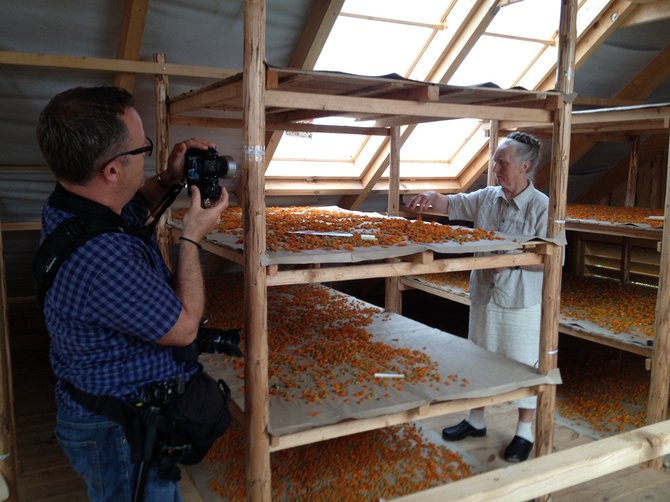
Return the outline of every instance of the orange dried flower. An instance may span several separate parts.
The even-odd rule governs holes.
[[[593,220],[617,224],[644,224],[655,228],[659,228],[663,226],[663,221],[649,219],[650,216],[664,216],[663,209],[652,209],[636,207],[618,206],[608,206],[592,204],[569,204],[566,208],[566,215],[568,219],[585,220]]]
[[[467,242],[498,239],[494,232],[481,229],[472,229],[406,219],[384,217],[341,210],[329,210],[311,207],[293,207],[267,207],[266,212],[266,246],[268,251],[283,251],[296,252],[318,249],[345,250],[375,246],[405,246],[410,243]],[[243,234],[242,212],[240,207],[228,207],[222,214],[217,230],[223,234],[237,236],[242,240]],[[341,237],[330,235],[318,235],[303,232],[322,232],[352,234],[352,237]],[[172,210],[172,219],[179,220],[183,215],[184,209]],[[373,239],[365,238],[372,235]]]

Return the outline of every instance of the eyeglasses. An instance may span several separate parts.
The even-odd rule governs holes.
[[[123,156],[128,155],[134,156],[135,155],[146,154],[147,156],[151,156],[153,151],[153,142],[149,137],[145,137],[149,144],[139,148],[124,152],[118,154],[106,161],[103,165],[103,167],[100,171],[104,171],[104,167],[111,162],[116,159]]]

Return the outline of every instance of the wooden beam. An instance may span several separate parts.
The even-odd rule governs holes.
[[[549,193],[549,201],[547,237],[554,239],[558,238],[564,233],[570,149],[572,104],[567,100],[559,103],[554,119],[551,156],[551,181]],[[546,374],[557,367],[558,347],[558,334],[560,310],[560,294],[562,274],[563,250],[562,246],[552,246],[545,262],[542,295],[542,309],[540,334],[539,373]],[[561,7],[559,35],[558,76],[558,89],[562,96],[570,96],[574,89],[577,0],[561,0]],[[556,386],[549,386],[539,394],[537,407],[535,452],[539,456],[551,453],[553,446],[554,416],[556,404]]]
[[[314,124],[310,123],[274,122],[266,122],[266,130],[277,131],[289,131],[330,133],[362,135],[371,135],[388,136],[390,129],[385,127],[369,127],[347,126]],[[170,118],[170,122],[175,125],[198,127],[239,129],[243,129],[243,123],[241,119],[212,117],[204,117],[184,115],[175,115]]]
[[[343,208],[354,210],[359,210],[364,201],[377,187],[377,185],[390,161],[392,153],[389,149],[389,146],[392,151],[392,146],[387,140],[380,145],[372,159],[368,165],[363,171],[361,178],[362,188],[358,194],[351,200],[343,200]],[[400,150],[413,130],[415,126],[410,126],[405,128],[402,134],[398,139],[398,149]],[[392,128],[400,130],[397,125]]]
[[[647,418],[647,424],[659,422],[667,419],[670,375],[670,268],[669,264],[670,258],[670,175],[666,175],[666,194],[664,210],[664,218],[663,237],[661,243],[660,270],[659,271],[653,351],[652,356],[651,381],[650,385]],[[663,465],[661,459],[655,459],[649,464],[653,467],[659,468]],[[666,173],[670,173],[670,154],[667,161]],[[668,148],[670,152],[670,134],[669,136]]]
[[[437,487],[395,499],[400,502],[483,502],[495,500],[497,502],[518,502],[525,501],[592,480],[662,456],[670,453],[670,420],[652,425],[536,458]]]
[[[621,250],[620,273],[620,281],[622,284],[626,284],[630,283],[630,268],[631,248],[630,239],[626,238],[623,238],[621,244]]]
[[[117,53],[117,58],[124,60],[138,60],[142,43],[149,0],[125,0],[123,18],[120,33],[119,47]],[[123,88],[132,93],[134,89],[135,81],[135,74],[123,73],[115,76],[114,84],[119,87]]]
[[[268,179],[265,186],[265,195],[352,195],[357,196],[362,190],[360,179],[329,179],[325,177],[315,177],[308,179]],[[458,193],[462,188],[455,180],[442,178],[440,179],[428,178],[420,180],[403,180],[400,187],[400,193],[404,194],[411,193],[418,193],[431,189],[440,191],[444,193]],[[387,180],[381,179],[370,193],[386,193],[390,188]]]
[[[650,182],[651,186],[650,201],[651,201],[650,208],[655,209],[662,207],[663,203],[661,193],[661,184],[664,178],[663,157],[664,152],[661,151],[654,155],[649,162],[651,173]]]
[[[577,95],[573,102],[573,108],[577,108],[577,109],[586,107],[591,108],[604,108],[608,107],[631,106],[646,104],[645,100],[636,99],[614,98],[587,96]]]
[[[462,187],[461,191],[465,190],[473,184],[485,171],[488,167],[490,160],[488,144],[483,144],[482,146],[472,159],[459,174],[458,179],[458,184]]]
[[[631,225],[624,225],[611,227],[596,223],[567,221],[564,228],[569,231],[614,236],[625,238],[646,239],[658,241],[661,234],[661,230],[657,228],[647,227],[638,227]]]
[[[266,270],[260,261],[266,250],[265,198],[264,193],[265,154],[265,27],[266,5],[265,0],[244,0],[244,20],[243,107],[244,119],[243,140],[245,187],[246,191],[243,204],[244,218],[244,306],[246,350],[245,359],[245,389],[244,393],[246,428],[246,476],[247,500],[254,502],[271,501],[270,440],[268,431],[269,419],[267,312]]]
[[[316,0],[311,2],[311,8],[304,25],[300,37],[289,62],[289,67],[313,70],[317,60],[330,34],[344,3],[344,0]],[[266,138],[266,169],[272,159],[284,132],[278,129]]]
[[[575,52],[575,69],[579,68],[590,56],[596,49],[602,45],[612,32],[622,25],[625,20],[637,6],[633,2],[625,0],[616,0],[609,3],[602,13],[593,20],[592,24],[583,31],[576,43]],[[548,90],[556,88],[556,67],[554,66],[546,75],[542,81],[536,88],[540,90]]]
[[[649,23],[667,19],[670,19],[670,0],[650,0],[652,1],[645,2],[637,8],[631,16],[629,16],[624,25],[626,27]]]
[[[388,413],[382,416],[354,419],[284,435],[276,438],[276,445],[272,448],[273,452],[335,438],[410,422],[459,412],[474,407],[481,407],[494,405],[534,395],[536,394],[536,387],[525,387],[503,393],[490,396],[462,399],[435,403],[426,406],[393,413]]]
[[[498,9],[498,2],[494,0],[478,0],[471,3],[470,11],[464,16],[464,21],[457,26],[447,45],[427,75],[426,80],[448,83],[495,16]]]
[[[613,30],[620,26],[636,7],[631,1],[615,0],[593,22],[591,26],[584,30],[575,47],[575,69],[579,67],[607,38]],[[576,139],[572,143],[570,164],[574,163],[593,147],[593,142],[585,140]],[[545,188],[548,181],[548,165],[544,165],[538,171],[535,181],[536,186],[540,189]],[[539,84],[538,89],[554,89],[556,85],[556,74],[553,69],[545,77],[543,81]],[[633,99],[633,96],[624,96],[620,94],[618,97],[624,99]]]
[[[52,55],[5,51],[0,51],[0,65],[21,66],[107,72],[152,75],[159,74],[177,77],[194,77],[220,79],[239,73],[239,69],[232,69],[196,66],[177,64],[166,64],[162,65],[154,62],[147,62],[77,56]]]
[[[638,169],[638,163],[640,140],[640,136],[635,136],[630,139],[629,166],[627,180],[627,184],[624,205],[628,207],[632,207],[635,206],[635,201],[637,189]]]
[[[498,146],[499,138],[499,120],[490,120],[489,131],[488,153],[489,157],[488,161],[487,182],[488,187],[496,184],[496,177],[493,170],[495,163],[493,157]]]
[[[235,78],[223,85],[215,84],[200,91],[186,94],[177,97],[170,101],[170,115],[177,115],[190,112],[200,111],[204,108],[220,105],[224,103],[231,103],[230,108],[239,110],[239,105],[243,92],[243,80]]]
[[[670,73],[670,45],[668,45],[640,72],[629,83],[622,91],[618,93],[615,99],[643,99],[651,93],[658,84],[658,78],[665,79]],[[595,143],[595,139],[587,136],[573,138],[571,152],[571,164],[575,162],[590,150]],[[540,170],[536,179],[536,184],[538,188],[542,188],[546,186],[547,178],[547,166]],[[598,191],[602,190],[601,180],[597,180],[592,186],[591,190]],[[611,179],[608,173],[608,181],[611,186]],[[618,124],[615,120],[614,125]]]
[[[0,222],[0,229],[2,232],[11,231],[33,231],[41,229],[41,221],[27,221],[23,222]]]
[[[400,155],[400,132],[399,127],[393,127],[391,131],[390,142],[391,146],[390,157],[390,169],[388,199],[388,207],[387,214],[390,216],[398,216],[400,208],[399,185]],[[402,296],[400,290],[400,280],[398,276],[385,278],[385,309],[390,312],[401,313],[402,309]],[[388,262],[397,262],[401,260],[396,258],[392,258]]]
[[[388,209],[387,214],[391,216],[397,216],[399,213],[399,182],[400,160],[400,134],[399,127],[393,127],[391,130],[390,141],[391,145],[390,158],[390,169],[388,199]]]
[[[344,0],[315,0],[311,3],[311,7],[300,36],[292,55],[288,66],[290,67],[310,70],[314,69],[317,60],[330,34],[344,3]]]
[[[438,119],[456,118],[495,119],[509,118],[513,120],[524,120],[543,123],[551,121],[551,112],[537,109],[524,109],[512,107],[427,102],[423,103],[379,98],[370,98],[363,100],[357,97],[341,96],[322,94],[308,94],[297,92],[274,90],[266,90],[266,106],[314,110],[328,109],[334,112],[393,115],[404,115],[408,117],[430,117]]]
[[[155,168],[158,175],[167,165],[170,148],[169,147],[169,125],[167,103],[169,92],[168,77],[164,75],[155,75],[154,80],[155,116],[156,124],[156,161]],[[172,248],[167,221],[170,215],[170,208],[163,214],[156,227],[156,237],[159,250],[168,268],[172,271]],[[163,65],[166,61],[165,53],[153,54],[154,61]]]
[[[627,159],[623,159],[602,177],[592,184],[590,188],[586,190],[578,197],[578,201],[585,202],[601,200],[609,194],[613,188],[625,182],[627,176],[629,163]],[[667,146],[667,137],[659,135],[655,135],[650,137],[640,146],[638,162],[643,164],[647,162],[651,162],[658,153],[663,151]]]
[[[662,50],[639,73],[618,93],[616,97],[622,99],[644,99],[665,80],[670,74],[670,44]]]
[[[295,284],[331,282],[387,277],[397,277],[409,275],[450,272],[457,271],[520,266],[544,263],[544,256],[534,253],[521,253],[479,257],[451,258],[432,261],[428,263],[413,263],[409,262],[368,264],[355,267],[347,266],[338,266],[316,269],[304,269],[279,271],[276,275],[267,278],[267,286],[277,286]]]
[[[0,308],[2,312],[2,323],[0,327],[0,454],[4,455],[0,462],[0,473],[7,482],[11,502],[18,502],[18,453],[16,439],[16,429],[14,413],[14,405],[12,375],[12,369],[7,306],[6,275],[2,234],[0,232]]]

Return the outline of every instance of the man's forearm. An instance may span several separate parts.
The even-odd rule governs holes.
[[[174,326],[157,342],[162,345],[175,346],[183,346],[193,342],[196,338],[204,310],[205,298],[204,283],[199,254],[199,245],[189,240],[181,240],[179,257],[173,281],[173,289],[182,302],[182,310]]]
[[[204,283],[199,253],[199,247],[192,242],[187,240],[181,240],[179,256],[174,282],[174,289],[177,295],[182,301],[185,310],[197,319],[198,325],[204,310],[205,295],[204,290]]]

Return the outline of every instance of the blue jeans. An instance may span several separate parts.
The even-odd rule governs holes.
[[[60,446],[77,474],[85,481],[89,497],[94,501],[117,502],[132,501],[139,466],[130,462],[130,448],[121,425],[102,417],[90,419],[74,418],[58,412],[55,433]],[[143,502],[182,502],[178,482],[159,479],[156,466],[152,464],[147,475]]]

